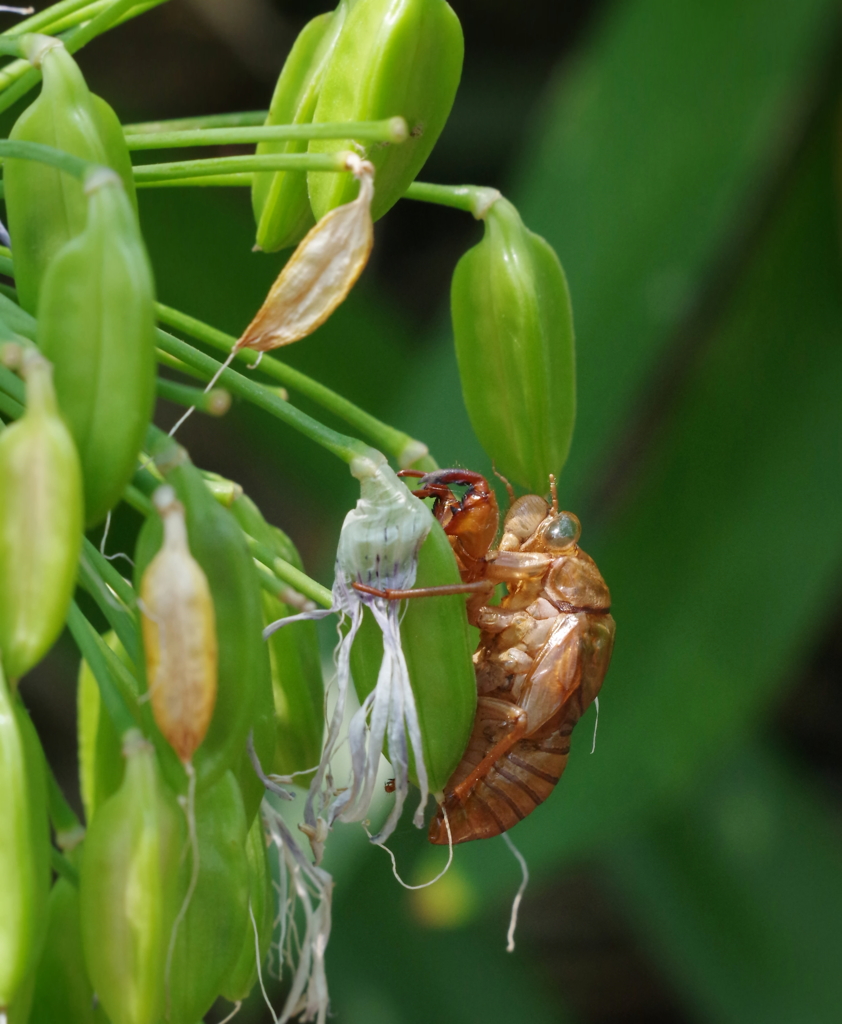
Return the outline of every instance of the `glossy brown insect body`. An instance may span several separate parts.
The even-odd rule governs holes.
[[[581,528],[577,517],[552,506],[536,494],[514,500],[506,516],[500,546],[490,549],[497,526],[497,509],[492,490],[480,475],[457,470],[445,470],[423,476],[417,495],[436,497],[434,511],[451,539],[464,578],[474,592],[468,603],[469,620],[482,631],[475,658],[479,704],[468,748],[449,781],[429,831],[430,842],[442,844],[449,842],[442,809],[446,810],[454,843],[494,836],[508,830],[548,797],[566,767],[573,727],[598,694],[610,661],[616,627],[610,613],[610,594],[593,560],[577,546]],[[508,591],[498,606],[488,605],[490,594],[498,583],[505,583]],[[466,484],[470,490],[460,501],[448,485]]]

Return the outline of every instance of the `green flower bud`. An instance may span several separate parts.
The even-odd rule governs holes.
[[[160,468],[183,506],[191,554],[206,576],[213,601],[218,645],[217,696],[209,728],[193,759],[199,790],[212,785],[230,768],[254,781],[254,772],[246,763],[246,742],[250,731],[263,719],[269,728],[273,754],[274,738],[271,734],[272,696],[268,653],[261,634],[262,616],[261,587],[242,532],[232,514],[214,499],[198,470],[190,462],[185,450],[164,435],[157,435],[152,446]],[[147,566],[161,547],[164,535],[160,516],[149,517],[139,535],[135,557],[135,576],[138,588]],[[175,790],[184,788],[185,775],[179,761],[150,718],[150,730],[166,777]],[[252,785],[249,813],[255,813],[254,794],[261,787]]]
[[[417,709],[429,788],[438,800],[467,746],[475,716],[477,692],[472,657],[475,630],[468,626],[465,595],[409,599],[401,618],[401,640]],[[439,524],[435,522],[419,554],[415,587],[420,588],[460,584],[460,574],[448,539]],[[375,688],[383,654],[383,638],[371,612],[367,611],[351,652],[352,673],[356,691],[361,701]],[[412,782],[418,786],[414,762],[411,758],[409,773]]]
[[[54,883],[49,897],[45,946],[36,974],[34,996],[28,1024],[55,1024],[59,1021],[69,1024],[108,1024],[105,1014],[96,1001],[83,956],[80,923],[79,890],[62,877]]]
[[[248,867],[250,911],[241,952],[233,969],[221,991],[222,996],[231,1002],[239,1002],[247,997],[258,979],[258,955],[262,966],[265,962],[272,936],[275,915],[273,894],[274,890],[268,855],[267,844],[261,817],[257,816],[252,823],[246,842],[246,852]],[[257,946],[255,940],[255,928],[257,933]]]
[[[124,772],[124,762],[120,737],[102,703],[98,684],[88,664],[83,659],[79,670],[77,695],[78,751],[81,795],[87,821],[91,823],[97,808],[120,788]],[[115,633],[109,632],[103,639],[126,665],[131,668],[129,660]]]
[[[53,362],[59,406],[67,420],[78,449],[83,468],[87,525],[97,524],[115,504],[133,473],[155,399],[154,290],[151,271],[134,213],[117,176],[106,172],[91,177],[86,185],[88,215],[84,231],[57,253],[44,276],[38,310],[40,347]]]
[[[20,420],[0,433],[0,623],[0,655],[6,676],[13,684],[42,658],[61,632],[74,588],[83,527],[82,483],[79,460],[71,435],[59,414],[53,389],[51,365],[38,356],[28,354],[23,365],[27,383],[27,410]]]
[[[97,164],[109,166],[118,173],[136,212],[135,190],[130,158],[119,120],[107,103],[89,91],[77,64],[58,39],[42,36],[27,36],[21,40],[31,62],[41,69],[43,81],[41,94],[21,115],[10,133],[10,139],[46,144]],[[35,313],[43,277],[51,260],[58,250],[83,229],[87,218],[87,202],[81,183],[56,169],[29,161],[9,159],[5,162],[3,173],[10,234],[13,239],[15,278],[20,303],[28,312]]]
[[[454,334],[464,400],[476,435],[499,471],[534,493],[544,493],[550,473],[558,475],[569,453],[575,417],[575,357],[573,323],[567,281],[555,252],[545,240],[525,228],[515,207],[501,197],[487,210],[483,240],[460,258],[452,281],[451,302]]]
[[[179,873],[176,907],[184,906],[188,890],[192,889],[187,909],[177,927],[168,968],[165,1018],[168,1024],[193,1024],[204,1016],[220,993],[239,958],[249,926],[249,871],[246,849],[247,828],[242,798],[233,774],[229,771],[213,787],[196,797],[195,815],[199,857],[195,888],[191,887],[193,864],[192,854],[183,859]]]
[[[50,883],[50,847],[45,768],[38,738],[25,710],[12,696],[0,670],[0,845],[0,999],[0,1014],[24,994],[23,990],[37,963],[45,933],[45,915]]]
[[[449,116],[461,75],[464,47],[460,22],[445,0],[356,0],[349,12],[324,74],[312,122],[368,121],[403,115],[408,125],[411,138],[399,145],[367,144],[360,151],[375,167],[375,193],[371,215],[376,221],[403,195],[426,161]],[[335,207],[348,202],[356,196],[356,184],[349,175],[309,172],[308,186],[312,208],[317,219]],[[359,148],[353,140],[311,140],[308,151],[326,153]]]
[[[341,0],[335,12],[320,15],[310,21],[299,34],[285,62],[272,99],[266,125],[307,124],[312,121],[325,68],[346,17],[348,6],[347,0]],[[264,251],[271,252],[297,244],[315,224],[307,192],[307,177],[298,171],[255,172],[252,188],[252,204],[257,227],[256,246]],[[284,142],[264,142],[257,145],[256,154],[304,153],[309,143],[305,140]]]
[[[121,788],[99,807],[87,833],[80,877],[81,930],[85,959],[91,981],[112,1024],[159,1024],[164,1008],[164,976],[168,945],[177,909],[179,868],[186,839],[185,819],[172,794],[161,778],[153,748],[134,730],[124,737],[125,773]]]

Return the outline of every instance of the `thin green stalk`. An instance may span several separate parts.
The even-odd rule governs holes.
[[[0,412],[10,420],[21,418],[24,412],[24,406],[9,396],[4,392],[0,390]]]
[[[79,887],[79,877],[78,870],[61,852],[51,845],[50,850],[50,861],[52,869],[61,877],[75,888]]]
[[[330,608],[333,604],[333,597],[331,591],[315,581],[290,563],[274,554],[271,550],[246,534],[246,541],[250,552],[254,558],[265,566],[279,579],[299,593],[304,595],[323,607]]]
[[[4,392],[22,406],[25,404],[25,386],[22,380],[14,373],[6,367],[0,364],[0,391]]]
[[[130,709],[136,702],[136,695],[121,674],[114,672],[112,659],[116,657],[83,614],[74,600],[71,604],[67,619],[67,624],[81,653],[91,670],[98,685],[103,703],[118,733],[122,736],[130,730],[139,727],[139,720],[135,720]]]
[[[502,195],[497,189],[470,185],[464,186],[442,185],[416,181],[410,185],[403,198],[448,206],[471,214],[478,220],[484,219],[489,209]]]
[[[180,131],[185,131],[197,129],[239,127],[263,125],[268,117],[268,110],[241,112],[193,117],[131,124],[124,126],[124,132],[128,135],[152,134],[161,132]]]
[[[124,133],[129,150],[144,150],[216,145],[235,145],[274,141],[326,139],[351,139],[365,141],[399,143],[405,142],[409,134],[404,118],[397,117],[378,121],[361,122],[289,124],[285,125],[208,128],[177,131],[173,130],[156,133],[143,132],[138,134]]]
[[[137,5],[137,0],[116,0],[85,25],[72,29],[60,37],[70,53],[75,53],[93,39],[118,23],[122,23],[168,0],[155,0],[154,4]],[[0,113],[6,110],[37,85],[41,78],[40,70],[32,67],[26,59],[12,62],[0,70]],[[21,22],[14,29],[29,31]],[[48,31],[49,22],[41,26],[41,31]],[[45,11],[41,13],[45,16],[50,12]]]
[[[86,22],[108,7],[109,0],[95,0],[84,9],[69,14],[50,25],[49,34],[54,35],[68,30]],[[112,27],[116,27],[126,21],[139,16],[159,6],[168,0],[145,0],[141,2],[135,1],[135,6],[118,18]]]
[[[90,561],[94,569],[100,577],[114,592],[119,600],[130,610],[136,608],[137,600],[134,589],[130,583],[124,579],[114,566],[87,538],[83,538],[83,551]]]
[[[10,158],[31,160],[54,167],[78,179],[83,179],[88,172],[97,169],[97,165],[71,154],[43,144],[31,142],[2,139],[0,143],[0,158],[5,160]],[[0,107],[4,98],[0,97]]]
[[[19,40],[0,35],[0,54],[14,56],[20,58],[24,56],[21,50]]]
[[[199,411],[211,416],[218,417],[227,413],[231,406],[231,394],[223,388],[214,388],[209,391],[187,385],[182,384],[159,377],[156,381],[156,390],[159,397],[188,408],[192,407]]]
[[[146,495],[132,483],[125,488],[122,497],[125,502],[146,518],[155,513],[155,509],[152,503]]]
[[[156,349],[156,359],[159,364],[166,366],[180,373],[200,381],[206,382],[205,376],[200,372],[189,366],[182,361],[159,349]]]
[[[267,354],[260,361],[260,372],[306,397],[346,422],[381,451],[395,459],[401,468],[413,467],[430,471],[437,468],[423,443],[379,420],[321,383]],[[157,302],[156,311],[159,320],[168,326],[181,331],[225,353],[230,353],[237,341],[234,337],[173,308]],[[235,359],[253,366],[258,362],[258,354],[248,349],[241,349]]]
[[[250,172],[239,173],[223,175],[210,175],[202,177],[179,178],[148,181],[142,180],[135,180],[136,188],[208,187],[251,187],[254,175]]]
[[[258,384],[229,368],[224,370],[219,377],[219,382],[234,394],[244,398],[273,415],[326,449],[347,463],[360,456],[371,457],[371,449],[361,441],[341,434],[325,426]],[[189,365],[206,373],[210,380],[221,368],[221,362],[200,352],[182,340],[157,329],[158,345],[165,351],[179,358]]]
[[[0,255],[0,273],[13,279],[14,275],[14,268],[12,259],[4,255]]]
[[[139,633],[132,609],[134,605],[128,607],[117,599],[101,576],[96,570],[90,549],[86,548],[81,553],[79,563],[79,583],[95,601],[132,661],[136,661],[140,653]]]
[[[77,846],[84,837],[86,830],[67,801],[45,756],[47,768],[48,806],[50,819],[56,838],[56,842],[63,852],[68,852]]]
[[[13,37],[35,32],[49,34],[54,24],[62,18],[90,6],[93,0],[61,0],[61,2],[54,4],[14,25],[5,31],[3,35]]]
[[[223,157],[134,166],[133,171],[135,179],[138,183],[142,182],[200,177],[233,171],[258,171],[283,170],[347,172],[346,158],[343,152],[328,154],[275,154]]]

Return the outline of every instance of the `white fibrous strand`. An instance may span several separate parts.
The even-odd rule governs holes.
[[[420,828],[429,793],[420,726],[400,633],[400,602],[362,593],[354,588],[355,581],[380,590],[411,588],[416,577],[418,554],[433,522],[430,513],[388,466],[384,457],[373,452],[371,458],[358,457],[352,464],[350,472],[360,480],[362,494],[355,508],[345,517],[338,548],[332,608],[287,617],[265,628],[264,637],[289,622],[340,614],[339,639],[335,653],[337,698],[329,723],[321,760],[308,792],[302,828],[311,839],[318,862],[328,829],[337,821],[365,821],[373,799],[380,759],[386,740],[395,781],[395,802],[380,832],[370,840],[381,844],[393,833],[409,791],[408,767],[411,750],[420,790],[420,802],[413,819]],[[383,655],[376,684],[352,718],[346,734],[351,757],[351,778],[337,787],[332,775],[331,760],[344,737],[342,728],[352,679],[350,665],[351,649],[367,607],[383,634]]]
[[[325,1024],[329,1006],[329,998],[325,966],[325,955],[331,928],[331,908],[333,880],[329,873],[311,862],[298,845],[293,834],[280,814],[267,799],[263,801],[262,811],[269,838],[277,853],[278,873],[279,915],[273,930],[280,935],[272,949],[277,956],[276,976],[280,981],[286,966],[292,971],[290,990],[280,1016],[274,1018],[280,1024],[299,1016],[304,1020]],[[303,935],[299,929],[303,915]]]

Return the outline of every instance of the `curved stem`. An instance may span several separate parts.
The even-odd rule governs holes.
[[[325,608],[331,608],[333,604],[333,596],[331,591],[312,579],[290,563],[276,555],[268,548],[258,542],[248,535],[245,535],[250,554],[275,577],[296,591]],[[272,587],[272,592],[283,601],[283,591]]]
[[[0,158],[7,159],[11,158],[31,160],[52,166],[79,179],[83,179],[88,172],[96,169],[98,165],[82,159],[76,156],[43,144],[38,143],[3,139],[0,143]]]
[[[403,198],[447,206],[471,213],[477,220],[483,220],[491,206],[502,196],[498,189],[471,185],[460,186],[450,185],[442,185],[416,181],[410,185]]]
[[[224,157],[133,166],[134,179],[139,183],[151,181],[198,177],[236,171],[286,170],[347,172],[346,155],[342,152],[333,154],[273,154]]]
[[[135,134],[126,130],[125,137],[129,149],[133,151],[198,146],[247,144],[272,141],[326,139],[348,139],[397,143],[406,141],[408,134],[406,123],[403,118],[398,117],[378,121],[233,127],[209,128],[153,132],[145,131]]]
[[[265,125],[269,110],[254,111],[202,116],[129,124],[123,126],[124,134],[135,135],[217,128],[227,128]]]
[[[437,468],[423,443],[377,419],[334,391],[310,377],[267,354],[260,360],[256,352],[242,348],[235,358],[250,365],[260,362],[260,372],[281,384],[303,395],[345,421],[379,449],[396,460],[401,468],[413,467],[430,471]],[[230,353],[236,342],[235,338],[173,308],[157,302],[156,310],[159,320],[170,327],[181,331],[225,353]]]
[[[149,181],[136,179],[135,184],[137,189],[184,187],[251,187],[253,179],[253,174],[249,172],[221,175],[211,175],[199,177],[153,180]]]
[[[272,392],[231,369],[224,369],[219,378],[220,384],[234,394],[241,396],[297,430],[347,463],[359,456],[371,456],[371,449],[361,441],[341,434],[325,426],[288,403]],[[158,347],[212,378],[220,370],[221,362],[200,352],[185,342],[159,329],[157,329]]]

